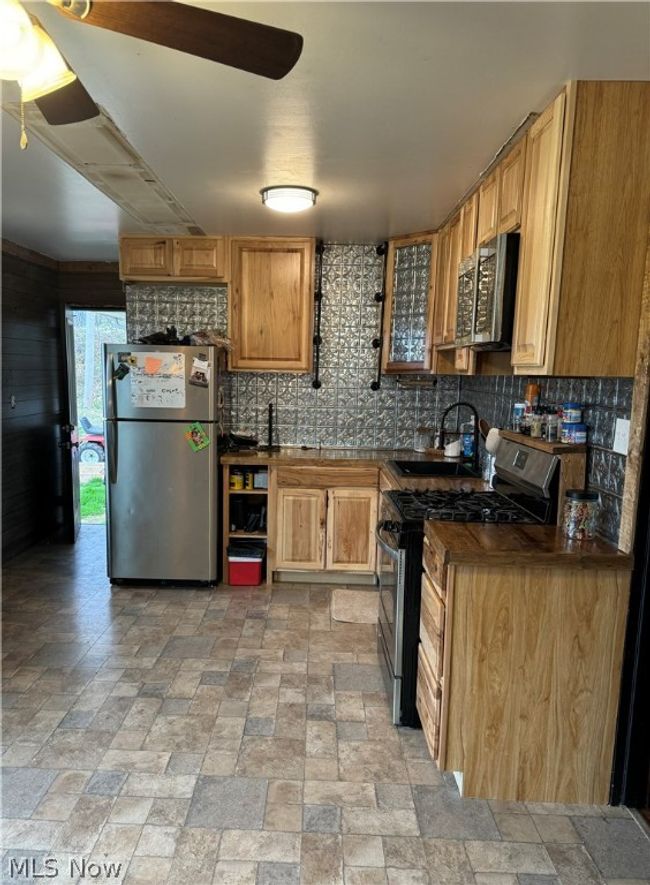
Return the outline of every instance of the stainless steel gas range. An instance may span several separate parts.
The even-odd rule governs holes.
[[[423,528],[425,519],[460,522],[486,522],[507,525],[526,523],[551,524],[557,515],[558,460],[556,456],[502,439],[497,453],[493,489],[486,491],[394,491],[385,491],[382,496],[379,522],[376,529],[379,583],[378,650],[391,703],[393,724],[420,726],[415,704],[422,568]]]

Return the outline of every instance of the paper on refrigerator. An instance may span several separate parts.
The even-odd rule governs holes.
[[[133,407],[146,408],[184,409],[186,404],[185,357],[183,353],[142,352],[137,354],[137,364],[130,369],[131,391],[131,403]]]

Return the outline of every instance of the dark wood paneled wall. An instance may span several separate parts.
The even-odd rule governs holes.
[[[93,262],[59,262],[3,240],[2,247],[2,409],[3,420],[2,485],[2,549],[4,558],[9,558],[37,542],[60,534],[63,528],[62,496],[64,487],[63,455],[58,443],[67,408],[64,378],[63,311],[65,306],[124,309],[125,299],[116,264]],[[15,409],[9,405],[12,394],[16,399]]]
[[[57,267],[54,262],[28,260],[3,251],[2,262],[2,531],[3,557],[10,557],[34,543],[55,533],[62,526],[62,456],[58,446],[62,409],[62,351]],[[15,396],[15,408],[11,407],[11,395]]]
[[[62,304],[80,307],[125,309],[126,303],[123,285],[119,279],[117,263],[93,262],[61,262],[58,266],[58,280],[59,296]]]

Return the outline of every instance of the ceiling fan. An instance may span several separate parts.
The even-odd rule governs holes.
[[[303,42],[302,36],[293,32],[169,0],[48,0],[64,17],[80,23],[114,31],[271,79],[281,79],[292,69],[301,54]],[[30,52],[40,62],[46,58],[57,71],[47,80],[29,67],[19,76],[9,76],[13,71],[0,60],[0,79],[18,79],[24,100],[34,100],[49,124],[56,125],[78,122],[97,116],[99,109],[76,75],[71,70],[38,20],[27,14],[17,0],[0,0],[0,51],[0,58],[10,53],[19,54],[18,38],[26,40],[21,62],[24,68]]]

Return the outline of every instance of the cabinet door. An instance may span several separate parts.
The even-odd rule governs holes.
[[[386,307],[384,317],[384,344],[382,360],[382,371],[389,373],[421,372],[430,369],[431,351],[431,329],[430,316],[433,288],[432,282],[435,271],[435,234],[422,237],[404,238],[390,241],[388,249],[386,284]]]
[[[526,159],[525,188],[512,351],[512,365],[524,367],[544,367],[547,356],[548,319],[553,281],[553,259],[555,245],[561,157],[564,123],[565,96],[562,92],[529,129]]]
[[[275,569],[323,570],[325,562],[326,491],[318,489],[288,488],[280,488],[277,492],[276,523],[276,546]]]
[[[498,215],[499,179],[499,167],[497,167],[481,185],[479,189],[479,197],[477,239],[478,246],[496,236]]]
[[[314,244],[313,239],[260,239],[238,238],[232,241],[231,250],[230,335],[233,342],[231,369],[248,370],[308,372],[311,368],[314,301],[313,292]]]
[[[226,266],[226,254],[225,239],[221,237],[189,237],[174,239],[174,274],[179,277],[215,280],[222,280],[227,279]]]
[[[472,255],[476,248],[476,240],[478,216],[479,198],[478,192],[476,192],[464,203],[461,209],[461,239],[460,258],[461,260]]]
[[[520,226],[523,198],[526,145],[526,141],[524,137],[504,159],[500,165],[500,176],[498,210],[497,233],[502,233],[511,231]]]
[[[374,534],[377,521],[377,489],[345,489],[341,488],[328,490],[327,537],[326,568],[330,570],[362,572],[375,572],[375,563],[376,544]]]
[[[458,276],[461,242],[461,219],[459,215],[451,221],[449,229],[448,262],[447,267],[448,279],[446,288],[445,311],[445,324],[443,336],[443,343],[448,344],[454,343],[456,335]]]
[[[434,346],[443,343],[445,327],[449,277],[448,271],[449,263],[449,225],[439,231],[438,238],[436,278],[434,298],[432,333],[432,342]]]
[[[126,238],[120,240],[120,279],[155,278],[173,276],[173,244],[170,238],[160,238],[138,237]]]

